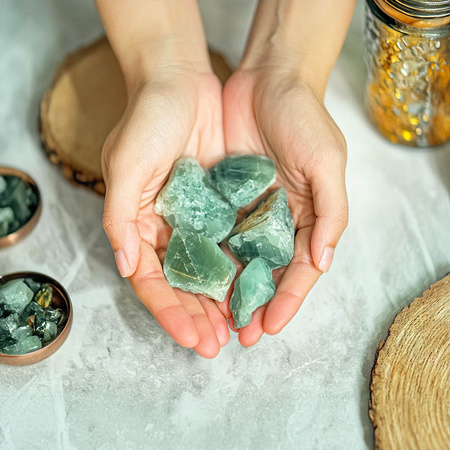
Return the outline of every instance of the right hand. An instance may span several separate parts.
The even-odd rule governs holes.
[[[225,157],[222,125],[221,84],[209,68],[199,71],[181,64],[167,64],[164,69],[159,65],[156,73],[136,86],[129,94],[128,106],[122,118],[110,134],[104,145],[102,159],[103,172],[106,184],[106,194],[103,225],[114,251],[118,268],[123,277],[127,277],[139,298],[154,316],[164,330],[181,346],[193,348],[203,357],[211,358],[217,355],[221,347],[228,342],[229,333],[225,316],[230,315],[227,306],[200,295],[183,292],[170,286],[163,275],[162,264],[172,230],[162,217],[155,214],[153,208],[157,195],[167,179],[174,162],[182,156],[194,157],[205,168]]]

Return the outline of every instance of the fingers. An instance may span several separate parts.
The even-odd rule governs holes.
[[[153,315],[165,331],[181,346],[191,348],[196,347],[200,341],[200,334],[197,330],[197,324],[183,305],[173,289],[170,286],[164,277],[160,263],[156,254],[153,248],[150,244],[143,242],[140,251],[140,260],[136,271],[129,279],[133,288],[140,299]],[[203,334],[205,327],[201,320],[197,320]]]
[[[201,304],[198,297],[194,294],[176,290],[178,296],[185,309],[191,316],[195,324],[199,339],[197,344],[193,348],[198,354],[208,359],[216,357],[220,350],[220,346],[216,331],[210,319]],[[213,301],[209,299],[209,301],[213,307],[215,306]],[[213,314],[211,310],[209,310],[209,314]],[[216,314],[220,314],[218,310]]]
[[[118,172],[110,174],[108,178],[103,219],[103,226],[108,237],[115,254],[116,263],[122,277],[129,277],[135,273],[139,259],[139,254],[141,239],[137,223],[141,196],[141,192],[136,182],[126,172]]]
[[[317,268],[324,272],[328,271],[332,262],[334,254],[334,250],[340,238],[348,223],[348,204],[345,183],[345,159],[341,156],[337,156],[323,161],[321,165],[317,167],[314,176],[310,179],[313,196],[315,213],[317,217],[312,235],[311,248],[313,261]]]
[[[310,248],[311,238],[313,232],[312,227],[305,227],[297,232],[295,243],[294,257],[288,266],[272,300],[267,305],[262,326],[265,333],[272,334],[278,334],[284,327],[294,316],[297,312],[309,291],[316,282],[322,273],[314,264],[312,260]]]
[[[215,331],[220,347],[222,347],[228,343],[230,337],[226,319],[218,307],[219,304],[217,304],[213,301],[199,294],[198,298],[202,307],[205,312]]]
[[[268,305],[264,305],[256,310],[252,315],[251,323],[249,325],[239,329],[239,341],[243,346],[248,347],[255,345],[260,339],[264,333],[263,326],[263,321],[267,306]]]

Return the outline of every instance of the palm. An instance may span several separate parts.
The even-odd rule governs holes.
[[[123,147],[133,150],[125,152],[130,161],[122,163],[128,165],[131,176],[127,178],[127,183],[133,183],[140,197],[136,200],[139,204],[136,225],[139,232],[134,234],[141,241],[136,246],[138,253],[137,269],[129,279],[138,296],[153,314],[161,325],[181,345],[192,346],[202,355],[207,357],[214,356],[227,339],[226,320],[213,300],[169,288],[162,273],[162,266],[172,230],[162,217],[155,214],[154,205],[158,193],[166,181],[175,160],[183,156],[195,157],[203,166],[209,166],[224,157],[221,102],[221,87],[215,76],[199,74],[191,79],[174,79],[166,89],[154,89],[152,85],[145,86],[132,101],[121,121],[108,139],[104,152],[105,173],[111,171],[109,166],[115,163],[115,151],[123,157]],[[196,333],[199,337],[197,345],[193,344]]]
[[[246,152],[268,156],[275,161],[277,170],[277,181],[273,188],[282,187],[286,188],[296,230],[295,251],[294,257],[289,266],[275,270],[273,274],[277,287],[276,295],[272,301],[256,311],[249,326],[239,330],[239,338],[244,345],[253,345],[265,331],[272,334],[278,332],[296,312],[304,298],[321,273],[315,266],[311,254],[311,238],[316,219],[313,190],[311,184],[310,170],[315,158],[314,151],[322,144],[317,141],[317,135],[328,139],[330,132],[324,122],[323,113],[315,96],[300,88],[295,87],[288,79],[284,85],[277,76],[273,79],[259,78],[255,73],[239,71],[232,76],[225,88],[223,101],[226,150],[229,154]],[[317,130],[321,123],[324,130]]]

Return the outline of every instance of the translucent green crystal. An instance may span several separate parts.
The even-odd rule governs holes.
[[[33,299],[35,302],[43,308],[47,308],[52,304],[53,294],[53,287],[50,285],[44,282],[35,295]]]
[[[42,348],[42,344],[40,340],[37,336],[29,336],[11,345],[7,345],[2,348],[0,348],[0,352],[6,354],[13,355],[17,355],[26,354],[38,350]]]
[[[7,183],[5,177],[1,176],[0,177],[0,194],[4,193],[6,191],[7,187]]]
[[[30,302],[33,297],[33,293],[23,281],[22,279],[17,279],[8,282],[5,284],[0,286],[0,303],[4,306],[7,311],[11,311],[21,313]]]
[[[207,183],[204,171],[194,158],[181,158],[175,163],[168,181],[158,195],[154,209],[156,213],[163,216],[172,228],[178,227],[193,231],[209,237],[216,242],[222,241],[228,234],[236,222],[236,210],[226,201],[224,197]]]
[[[288,205],[286,189],[282,188],[269,194],[264,201],[230,232],[230,236],[227,241],[230,249],[237,258],[246,266],[253,259],[260,257],[266,260],[271,269],[286,266],[291,261],[294,251],[294,228],[292,216]]]
[[[41,283],[36,281],[31,278],[25,278],[24,281],[27,286],[32,290],[35,295],[37,291],[38,291],[41,286]]]
[[[17,313],[13,313],[8,316],[4,318],[0,319],[0,340],[8,339],[11,338],[12,333],[15,329],[19,327],[20,323],[19,321],[20,319],[18,314]]]
[[[233,155],[225,158],[210,169],[207,174],[208,182],[228,200],[230,204],[236,208],[246,206],[262,194],[275,182],[276,176],[274,162],[269,158],[256,155]]]
[[[176,228],[173,232],[168,247],[164,263],[164,273],[170,285],[188,292],[199,293],[219,301],[223,301],[236,273],[236,268],[233,262],[226,256],[215,242],[210,238],[184,229]]]
[[[13,176],[0,177],[0,238],[16,231],[28,221],[37,208],[38,199],[35,191],[26,183],[20,178]]]
[[[11,336],[15,340],[19,341],[33,334],[33,331],[31,327],[27,325],[19,327],[12,331]]]
[[[44,334],[43,343],[47,343],[51,341],[56,337],[57,333],[57,328],[56,324],[50,321],[46,321],[45,327],[44,330]]]
[[[230,309],[233,315],[235,328],[240,328],[248,325],[251,320],[253,311],[268,302],[274,296],[275,290],[275,284],[273,280],[271,270],[266,261],[261,258],[256,258],[249,263],[234,283],[234,290],[230,302]]]

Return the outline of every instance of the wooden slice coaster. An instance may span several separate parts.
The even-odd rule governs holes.
[[[40,134],[43,147],[51,162],[59,166],[67,180],[90,188],[102,196],[105,192],[105,186],[103,181],[101,165],[101,152],[104,141],[124,112],[126,105],[126,91],[123,76],[117,60],[106,38],[102,39],[73,53],[61,64],[51,85],[43,97],[40,109]],[[220,54],[210,51],[211,63],[216,74],[224,84],[232,72],[224,59]]]
[[[389,331],[388,338],[380,343],[372,372],[370,408],[369,414],[375,429],[375,447],[381,449],[450,449],[450,274],[432,286],[418,299],[399,313]]]

